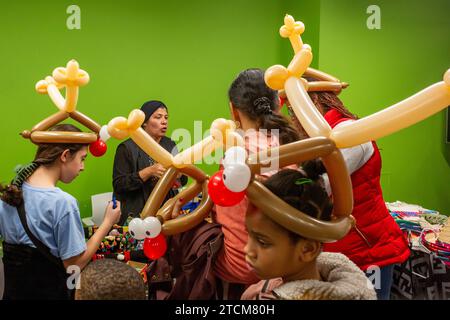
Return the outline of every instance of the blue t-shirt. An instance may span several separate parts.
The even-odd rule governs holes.
[[[49,248],[52,254],[64,260],[78,255],[86,250],[86,246],[83,228],[76,199],[67,193],[56,187],[49,188],[35,187],[25,182],[22,189],[25,202],[25,208],[27,219],[27,223],[32,233],[44,244]],[[0,234],[6,243],[15,244],[23,244],[35,247],[27,235],[22,225],[16,208],[0,200]]]

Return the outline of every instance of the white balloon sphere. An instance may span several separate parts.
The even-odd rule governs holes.
[[[143,224],[144,224],[144,228],[145,236],[148,238],[153,238],[157,237],[160,233],[162,228],[161,224],[158,218],[154,217],[147,217],[146,219],[145,217]]]
[[[105,125],[101,127],[99,134],[100,139],[104,141],[105,143],[110,137],[110,136],[107,129],[107,125]]]
[[[143,240],[146,236],[144,227],[144,223],[142,219],[139,218],[135,218],[131,220],[128,227],[130,234],[137,240]]]
[[[224,169],[223,176],[223,180],[225,185],[230,191],[237,192],[241,192],[247,188],[251,178],[251,173],[250,169],[246,164],[240,163],[236,163],[234,164],[230,164]]]
[[[247,157],[247,153],[246,151],[243,147],[235,146],[230,148],[225,152],[224,158],[222,163],[225,169],[228,165],[239,163],[240,164],[245,164],[246,159]]]

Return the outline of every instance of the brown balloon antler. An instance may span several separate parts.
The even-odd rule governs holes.
[[[36,124],[30,131],[26,130],[21,133],[22,137],[29,139],[34,143],[91,143],[97,141],[97,135],[101,128],[99,124],[82,113],[76,110],[78,97],[79,87],[86,85],[89,81],[89,76],[86,71],[79,69],[79,65],[74,59],[68,62],[66,69],[62,67],[56,68],[53,72],[53,76],[47,76],[44,80],[40,80],[36,85],[37,92],[44,94],[48,94],[53,102],[61,110]],[[96,133],[53,131],[46,131],[51,127],[70,117],[91,130]],[[66,87],[66,96],[64,99],[59,90]]]
[[[332,221],[326,222],[312,217],[292,207],[276,196],[254,177],[247,187],[247,195],[252,203],[279,224],[288,229],[305,237],[325,242],[338,240],[345,236],[351,228],[354,220],[350,215],[353,208],[353,198],[351,182],[344,160],[340,152],[332,140],[322,137],[317,137],[298,141],[252,155],[247,160],[247,164],[255,177],[267,163],[277,162],[280,168],[318,158],[322,159],[329,176],[334,203],[333,208]]]

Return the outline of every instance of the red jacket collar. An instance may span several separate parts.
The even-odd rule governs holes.
[[[332,128],[338,124],[340,122],[342,122],[342,120],[346,119],[344,115],[343,115],[338,111],[334,109],[330,109],[329,111],[325,113],[324,117],[325,119]]]

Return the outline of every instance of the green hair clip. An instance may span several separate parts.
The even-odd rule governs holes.
[[[21,189],[23,182],[40,166],[37,163],[33,162],[30,163],[22,166],[16,166],[15,171],[16,171],[16,175],[11,182],[11,185],[14,185]]]
[[[313,183],[313,180],[306,178],[300,178],[296,180],[295,183],[297,185],[301,185],[311,183]]]

